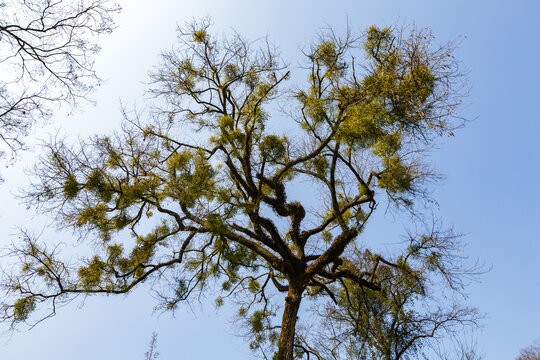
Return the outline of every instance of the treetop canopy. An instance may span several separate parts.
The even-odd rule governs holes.
[[[436,227],[426,234],[411,234],[408,245],[397,257],[374,252],[357,241],[378,204],[388,202],[414,210],[416,201],[427,196],[426,181],[437,177],[426,163],[426,152],[442,134],[451,134],[460,121],[454,115],[464,80],[451,53],[454,45],[433,46],[429,31],[412,29],[409,35],[394,28],[371,27],[360,37],[325,32],[305,54],[306,67],[299,69],[285,66],[273,48],[264,42],[249,42],[237,34],[220,40],[212,35],[206,20],[179,30],[179,46],[164,54],[162,64],[154,71],[152,91],[161,104],[144,119],[126,114],[122,133],[91,138],[74,147],[58,140],[47,147],[47,154],[35,168],[36,181],[26,195],[27,202],[44,212],[55,211],[59,225],[81,230],[93,244],[96,254],[69,265],[31,236],[23,236],[23,245],[13,250],[23,263],[22,271],[8,277],[5,285],[15,301],[4,305],[4,317],[14,323],[25,321],[39,304],[48,303],[53,314],[57,306],[78,294],[125,293],[143,281],[150,281],[159,289],[160,307],[169,309],[218,283],[218,306],[230,297],[241,303],[239,313],[253,333],[251,348],[273,348],[279,360],[314,356],[321,358],[354,353],[398,359],[418,347],[422,338],[432,337],[438,328],[451,331],[456,325],[475,321],[475,311],[455,304],[445,308],[435,302],[428,290],[432,276],[440,276],[452,289],[460,290],[462,282],[454,234]],[[318,325],[318,334],[297,330],[297,315],[302,299],[318,305]],[[289,200],[292,185],[301,184],[314,195],[311,202]],[[306,82],[286,86],[296,71],[308,77]],[[270,122],[295,131],[271,132]],[[276,323],[276,311],[283,311],[282,320]],[[288,294],[281,302],[280,292]]]

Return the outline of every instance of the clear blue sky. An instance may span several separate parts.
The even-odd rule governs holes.
[[[330,25],[341,29],[348,18],[352,28],[360,30],[372,24],[414,23],[432,28],[437,39],[443,41],[466,35],[457,54],[470,74],[472,89],[461,115],[474,120],[444,143],[433,159],[438,169],[448,176],[434,194],[441,207],[440,213],[447,223],[466,234],[467,254],[492,266],[492,270],[469,288],[470,302],[488,314],[478,340],[479,348],[489,360],[514,359],[520,349],[540,337],[540,240],[537,228],[540,221],[540,47],[540,0],[492,1],[383,0],[325,1],[213,1],[123,1],[124,10],[118,17],[119,28],[102,42],[103,51],[97,58],[97,71],[109,81],[95,93],[97,107],[88,106],[72,117],[58,116],[54,125],[35,132],[35,137],[44,137],[58,128],[74,136],[83,136],[116,128],[119,123],[119,99],[128,104],[139,100],[145,88],[146,73],[158,62],[158,54],[174,43],[176,23],[208,15],[212,17],[219,32],[233,28],[252,39],[267,35],[279,46],[284,56],[292,60],[299,56],[298,46],[308,43],[320,27]],[[78,300],[59,311],[58,316],[39,325],[31,331],[0,338],[0,360],[55,359],[142,359],[152,332],[157,331],[160,359],[239,359],[248,357],[247,345],[233,335],[227,311],[215,313],[213,306],[196,303],[179,309],[174,319],[168,314],[152,314],[154,301],[144,287],[127,297],[88,298],[84,305]],[[15,225],[29,225],[29,214],[11,197],[11,192],[26,181],[20,170],[32,164],[35,155],[28,152],[17,166],[3,171],[6,181],[0,188],[3,209],[0,216],[0,247],[9,244]]]

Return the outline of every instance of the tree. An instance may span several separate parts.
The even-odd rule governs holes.
[[[337,302],[329,303],[320,314],[325,319],[322,329],[312,340],[317,344],[317,352],[301,334],[297,340],[304,345],[304,351],[313,353],[324,359],[341,359],[340,352],[335,350],[341,346],[346,347],[347,358],[358,359],[383,359],[387,360],[407,358],[412,354],[419,353],[423,345],[429,345],[426,340],[440,338],[441,334],[457,336],[457,330],[463,330],[464,325],[475,325],[478,315],[473,309],[452,304],[452,306],[437,304],[439,300],[426,295],[426,285],[425,280],[411,279],[411,275],[390,267],[379,274],[379,283],[384,286],[379,290],[374,290],[350,283],[337,292]],[[436,351],[427,358],[458,359],[457,355],[461,354],[460,359],[474,359],[472,349],[465,348],[464,343],[457,341],[451,349],[451,357]],[[369,265],[372,254],[368,251],[363,251],[355,263]],[[447,243],[452,235],[438,233],[429,235]],[[416,246],[415,239],[410,237],[410,247]],[[439,249],[444,247],[441,243],[434,247]],[[428,254],[435,249],[428,249]]]
[[[481,360],[485,358],[483,354],[479,352],[477,345],[475,330],[478,328],[469,329],[473,332],[467,331],[454,335],[452,341],[448,342],[431,344],[436,355],[435,358],[442,360]]]
[[[536,360],[540,359],[540,341],[536,340],[535,343],[521,350],[519,356],[515,359],[518,360]]]
[[[24,147],[22,138],[36,121],[50,118],[52,114],[52,105],[60,103],[68,103],[75,106],[80,99],[86,98],[89,92],[101,82],[93,70],[92,55],[98,51],[99,47],[95,42],[95,35],[110,33],[115,26],[112,17],[120,8],[109,0],[87,0],[81,1],[59,0],[8,0],[0,2],[0,71],[2,75],[0,82],[0,138],[13,157],[16,151]],[[0,153],[5,155],[5,150]]]
[[[81,231],[79,236],[90,241],[92,254],[73,264],[60,260],[58,246],[51,247],[26,233],[12,251],[22,264],[21,271],[6,274],[4,284],[9,296],[3,306],[4,318],[13,324],[32,320],[31,314],[39,305],[54,314],[57,307],[78,295],[125,294],[144,281],[152,283],[159,296],[161,309],[174,310],[178,304],[204,293],[217,293],[216,305],[229,300],[239,303],[238,318],[246,324],[251,348],[260,350],[264,357],[282,360],[295,358],[320,359],[354,358],[401,359],[420,354],[428,339],[432,339],[476,321],[476,310],[461,306],[455,295],[461,293],[468,270],[464,268],[456,235],[431,220],[428,182],[437,176],[426,163],[428,149],[460,124],[454,113],[464,80],[451,53],[455,44],[433,46],[430,31],[412,29],[409,34],[394,28],[370,27],[360,38],[348,31],[341,37],[331,30],[325,31],[304,55],[307,66],[296,70],[286,67],[270,45],[249,42],[237,34],[221,40],[209,34],[208,20],[179,29],[179,46],[164,55],[162,64],[153,74],[153,91],[160,105],[145,118],[124,112],[124,131],[111,136],[94,137],[75,146],[59,139],[51,144],[34,171],[36,180],[25,196],[30,205],[45,213],[56,213],[59,225]],[[410,214],[419,229],[430,223],[426,231],[412,232],[405,244],[389,254],[363,244],[362,233],[379,204]],[[309,78],[304,85],[285,86],[293,70]],[[299,310],[302,303],[313,306],[309,317]],[[309,196],[293,191],[308,185]],[[277,124],[284,133],[270,131]],[[435,294],[447,291],[445,298]]]
[[[157,352],[157,333],[153,332],[152,335],[148,350],[145,354],[145,360],[156,360],[159,356],[159,352]]]

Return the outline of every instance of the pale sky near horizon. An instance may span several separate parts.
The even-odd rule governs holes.
[[[434,190],[443,220],[465,235],[463,239],[468,245],[465,251],[470,257],[484,262],[491,270],[468,288],[469,303],[487,314],[475,341],[487,360],[515,359],[520,349],[540,338],[540,238],[536,229],[540,220],[540,27],[540,0],[494,1],[435,0],[325,1],[239,1],[132,0],[122,2],[123,12],[117,17],[118,27],[113,34],[101,39],[102,51],[96,59],[96,70],[107,82],[94,93],[96,106],[86,106],[70,117],[58,115],[52,125],[34,130],[33,138],[45,139],[57,129],[74,138],[112,131],[120,125],[119,103],[141,103],[148,71],[159,62],[159,52],[169,49],[175,41],[175,25],[206,16],[212,17],[216,33],[226,33],[233,29],[251,39],[267,36],[279,47],[284,57],[292,61],[299,59],[301,46],[309,43],[320,28],[329,25],[341,30],[348,19],[351,28],[359,31],[373,24],[415,23],[419,27],[431,27],[437,41],[442,42],[465,36],[456,54],[468,74],[472,87],[461,114],[471,121],[452,138],[446,139],[432,158],[436,168],[448,177]],[[227,309],[215,312],[212,299],[179,308],[174,318],[168,313],[159,315],[152,312],[155,301],[144,286],[127,296],[88,298],[84,304],[78,300],[59,310],[57,316],[40,324],[32,330],[0,335],[0,360],[142,359],[153,331],[158,332],[159,360],[242,359],[250,357],[247,343],[235,335]],[[0,213],[0,248],[14,241],[15,226],[41,225],[11,194],[27,181],[21,169],[33,165],[37,152],[27,152],[14,167],[2,171],[5,181],[0,187],[3,209]],[[383,217],[392,226],[397,226],[391,216]]]

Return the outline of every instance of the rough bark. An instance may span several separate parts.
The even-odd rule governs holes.
[[[292,360],[294,347],[295,333],[298,312],[302,298],[303,287],[298,285],[291,284],[287,295],[285,299],[285,306],[283,314],[280,338],[279,339],[277,360]]]

